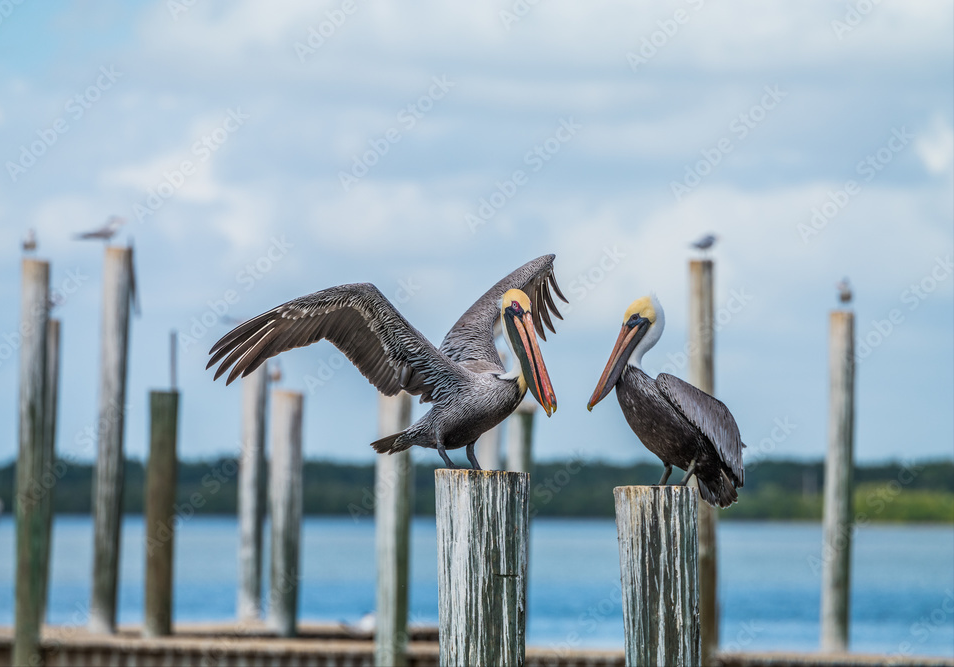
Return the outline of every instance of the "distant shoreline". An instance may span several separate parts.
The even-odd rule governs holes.
[[[855,467],[854,515],[857,523],[954,524],[954,461],[927,461],[906,464],[890,463]],[[531,517],[576,518],[613,517],[612,487],[656,483],[662,466],[646,463],[623,466],[597,461],[574,460],[538,463],[531,474]],[[718,514],[725,521],[820,521],[822,509],[823,463],[819,462],[762,460],[750,465],[738,503]],[[374,465],[311,460],[303,464],[305,516],[374,517]],[[179,462],[176,512],[183,517],[195,515],[235,516],[238,463],[233,459],[224,458],[211,461]],[[48,486],[35,490],[34,494],[53,493],[54,512],[59,515],[86,515],[90,514],[93,472],[93,464],[58,461],[46,478]],[[144,468],[140,461],[126,460],[124,490],[124,514],[141,514],[143,504]],[[415,465],[415,516],[433,516],[434,509],[433,465]],[[0,499],[5,517],[13,514],[14,463],[0,467]]]

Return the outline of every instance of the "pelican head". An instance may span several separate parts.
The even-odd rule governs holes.
[[[554,391],[538,345],[532,317],[532,306],[529,297],[520,289],[511,289],[504,293],[501,304],[501,320],[506,340],[516,362],[510,372],[500,376],[503,379],[516,379],[522,391],[529,389],[534,397],[544,409],[548,417],[556,411],[557,403]]]
[[[621,330],[610,358],[587,405],[589,411],[610,392],[619,379],[627,363],[639,369],[643,355],[647,350],[654,346],[661,336],[664,326],[664,315],[662,307],[657,298],[653,295],[636,299],[625,311]]]

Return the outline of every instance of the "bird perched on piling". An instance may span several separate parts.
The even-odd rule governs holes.
[[[739,498],[736,489],[743,486],[742,442],[736,421],[722,402],[674,376],[664,373],[653,379],[641,369],[642,356],[661,338],[665,322],[662,306],[654,295],[635,300],[625,312],[622,328],[610,358],[587,405],[589,411],[615,387],[621,408],[630,426],[645,447],[661,459],[665,468],[659,484],[665,484],[674,465],[687,471],[680,484],[685,484],[693,474],[697,477],[701,497],[712,506],[727,507]]]
[[[853,295],[850,283],[848,278],[846,276],[836,284],[836,289],[838,289],[840,303],[847,304],[851,302]]]
[[[30,228],[22,241],[22,249],[25,254],[35,253],[38,244],[36,234],[34,229]]]
[[[381,393],[391,396],[403,390],[434,406],[408,429],[371,444],[378,453],[394,453],[418,446],[437,449],[447,467],[456,468],[445,450],[466,447],[467,457],[475,469],[480,469],[473,446],[480,435],[500,423],[515,410],[528,389],[550,417],[556,408],[556,398],[536,339],[537,332],[545,340],[544,326],[554,331],[550,313],[561,319],[549,288],[566,303],[553,274],[554,255],[547,255],[525,264],[495,284],[463,314],[437,348],[412,326],[373,284],[356,284],[333,287],[287,302],[236,327],[213,346],[207,368],[222,361],[215,373],[216,380],[231,367],[226,383],[250,373],[272,356],[325,338],[335,345]],[[494,343],[494,326],[499,321],[515,362],[510,370],[505,369]]]
[[[108,241],[116,234],[126,221],[123,217],[112,214],[100,228],[75,235],[73,239],[80,240],[88,240],[92,239]]]
[[[710,233],[690,244],[690,246],[707,254],[709,250],[713,247],[719,236]]]

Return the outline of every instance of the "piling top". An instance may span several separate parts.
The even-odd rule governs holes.
[[[613,488],[614,496],[618,501],[619,498],[628,496],[634,498],[644,497],[651,499],[657,499],[665,497],[672,498],[684,497],[687,495],[698,495],[698,491],[695,487],[672,484],[668,485],[639,485],[621,486]]]
[[[498,470],[482,470],[440,468],[435,470],[435,480],[443,477],[450,478],[469,478],[469,480],[490,479],[494,478],[507,480],[508,478],[514,480],[522,476],[529,477],[529,473]]]

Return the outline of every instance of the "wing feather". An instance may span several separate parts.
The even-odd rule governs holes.
[[[737,423],[728,409],[722,402],[694,386],[670,374],[660,373],[655,381],[663,396],[712,442],[738,487],[743,487],[744,477],[742,454],[743,445]]]
[[[226,383],[252,372],[269,358],[288,350],[326,339],[335,345],[380,392],[393,396],[402,390],[420,396],[424,402],[437,400],[446,393],[456,391],[467,379],[467,371],[456,364],[436,348],[399,313],[377,288],[370,284],[354,284],[329,288],[285,303],[241,324],[220,339],[211,349],[208,368],[222,361],[214,374],[216,379],[231,368]]]
[[[520,267],[494,285],[471,306],[459,319],[445,337],[439,350],[458,363],[473,361],[487,362],[502,369],[502,363],[494,343],[494,327],[500,317],[500,299],[508,289],[520,289],[530,296],[535,330],[546,341],[544,326],[555,333],[550,314],[562,319],[549,290],[551,286],[563,302],[568,302],[559,289],[553,270],[555,255],[549,254],[536,259]]]

